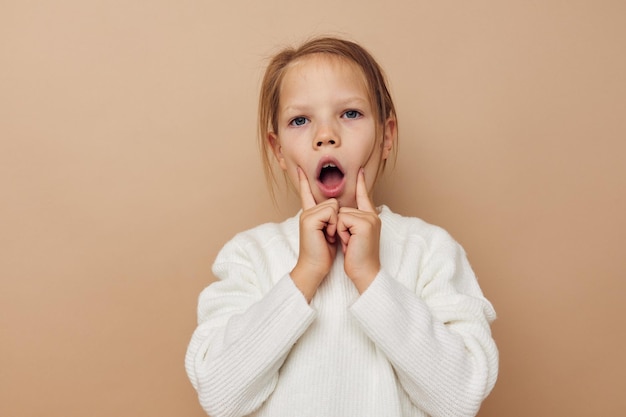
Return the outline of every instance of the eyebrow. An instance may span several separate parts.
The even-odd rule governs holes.
[[[338,106],[341,107],[361,106],[369,104],[369,100],[365,98],[358,96],[352,96],[344,99],[340,99],[337,103]],[[313,106],[307,103],[297,103],[283,107],[282,106],[281,112],[292,112],[296,113],[305,112]]]

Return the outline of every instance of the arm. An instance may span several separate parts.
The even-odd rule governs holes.
[[[198,308],[198,326],[193,335],[186,356],[186,369],[193,386],[197,390],[201,406],[213,417],[230,417],[247,415],[260,407],[273,391],[278,379],[278,372],[293,345],[313,321],[315,314],[287,274],[272,287],[268,284],[269,280],[260,281],[256,274],[259,269],[252,266],[242,251],[231,244],[224,248],[214,266],[214,271],[221,280],[214,283],[204,290],[200,296]]]
[[[481,403],[494,386],[497,377],[498,361],[498,351],[492,338],[489,324],[496,317],[491,304],[483,297],[464,253],[458,244],[442,232],[420,268],[416,294],[382,270],[370,286],[350,309],[370,338],[385,353],[395,369],[401,384],[415,405],[433,416],[475,416]]]

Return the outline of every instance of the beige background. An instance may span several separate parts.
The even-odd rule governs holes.
[[[500,314],[493,331],[501,352],[501,377],[479,416],[623,416],[626,409],[625,376],[626,163],[626,7],[623,1],[418,1],[356,2],[278,0],[263,2],[193,0],[93,1],[68,0],[51,2],[0,1],[0,415],[10,417],[203,416],[183,369],[185,348],[195,324],[196,295],[211,281],[210,266],[217,250],[235,233],[264,221],[283,219],[298,209],[294,199],[279,192],[279,209],[273,207],[264,184],[255,139],[256,99],[264,59],[280,45],[320,33],[344,34],[366,45],[386,68],[399,111],[401,140],[396,168],[381,182],[376,198],[401,213],[421,217],[446,228],[465,246],[485,292]]]

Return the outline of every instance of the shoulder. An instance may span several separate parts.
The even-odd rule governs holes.
[[[383,225],[382,246],[387,256],[385,260],[388,271],[408,288],[418,293],[424,298],[431,297],[436,293],[438,298],[446,294],[456,297],[461,294],[477,298],[484,299],[473,270],[463,247],[443,228],[413,217],[407,217],[391,212],[388,208],[383,207],[380,214]],[[484,310],[491,321],[496,316],[488,302]]]
[[[388,239],[403,242],[408,240],[412,241],[421,242],[427,246],[437,245],[442,243],[457,244],[453,237],[442,227],[429,223],[419,218],[406,216],[394,212],[388,207],[383,205],[380,209],[380,216],[383,227],[384,233]]]
[[[299,212],[297,215],[289,218],[281,222],[268,222],[238,233],[229,241],[225,244],[218,254],[216,259],[216,263],[226,263],[234,259],[243,257],[247,258],[260,256],[265,253],[272,252],[275,250],[283,250],[291,247],[298,242],[298,235],[299,231],[298,224]]]
[[[422,271],[427,265],[434,266],[449,263],[451,267],[466,262],[466,253],[464,249],[452,236],[448,231],[441,227],[427,222],[419,218],[405,216],[392,212],[388,207],[382,206],[380,214],[382,224],[381,241],[381,249],[387,257],[396,258],[395,262],[402,263],[408,262],[416,265]]]

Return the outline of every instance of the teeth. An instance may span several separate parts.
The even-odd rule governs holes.
[[[321,168],[336,168],[336,165],[335,165],[331,163],[328,163],[322,166],[324,167]]]

